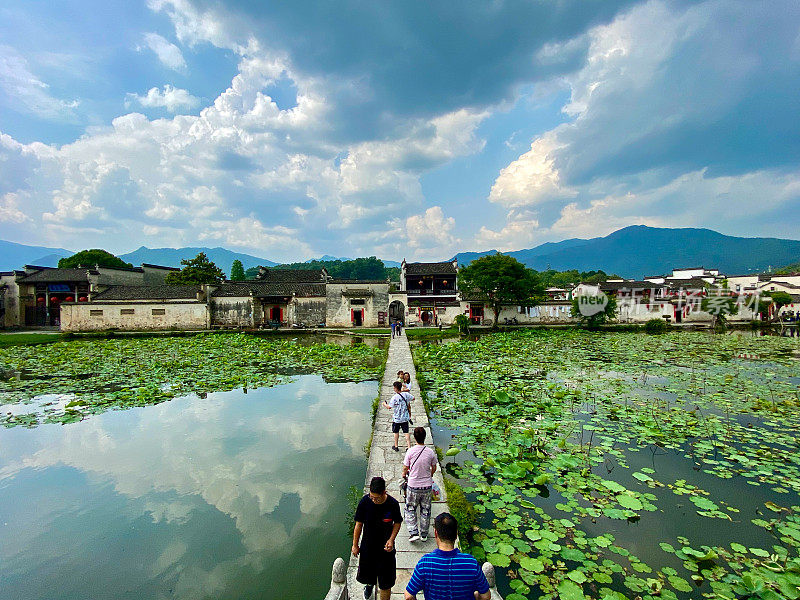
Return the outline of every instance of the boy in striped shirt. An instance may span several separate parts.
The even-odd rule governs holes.
[[[477,560],[470,554],[460,552],[455,546],[458,528],[456,519],[448,513],[442,513],[434,520],[434,530],[437,549],[423,556],[417,564],[405,592],[405,600],[415,600],[417,593],[423,590],[426,600],[490,600],[491,596],[488,583]]]

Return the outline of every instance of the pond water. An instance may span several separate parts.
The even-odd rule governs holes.
[[[158,405],[106,412],[74,424],[0,429],[0,597],[17,600],[50,599],[305,599],[325,597],[334,558],[348,556],[348,492],[351,485],[362,486],[366,461],[363,448],[371,432],[370,408],[378,383],[327,383],[320,375],[302,375],[280,386],[183,396]]]
[[[799,598],[800,594],[800,415],[798,340],[690,333],[650,336],[632,333],[594,334],[574,332],[532,332],[486,336],[475,342],[416,347],[418,376],[427,389],[434,439],[444,451],[453,446],[462,450],[444,468],[464,486],[478,513],[479,529],[471,540],[462,540],[478,558],[495,563],[500,590],[506,598],[683,599],[705,597]]]

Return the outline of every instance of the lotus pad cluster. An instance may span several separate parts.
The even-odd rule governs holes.
[[[447,467],[460,479],[481,518],[480,527],[466,543],[475,555],[496,565],[505,599],[558,598],[563,600],[640,598],[644,600],[686,598],[800,598],[800,366],[797,339],[683,332],[656,336],[633,333],[590,333],[568,329],[494,334],[450,344],[423,344],[414,349],[418,372],[437,425],[455,431],[449,454],[457,461]]]
[[[80,420],[89,414],[115,409],[156,404],[181,395],[274,385],[287,381],[293,373],[319,373],[332,381],[361,381],[380,378],[387,351],[362,344],[338,345],[321,343],[299,344],[292,340],[264,338],[245,334],[202,334],[190,337],[163,337],[99,340],[95,339],[68,341],[45,345],[0,348],[0,405],[6,405],[0,415],[0,422],[7,427],[19,425],[34,426],[40,423],[67,423]]]

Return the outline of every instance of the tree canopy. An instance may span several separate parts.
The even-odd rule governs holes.
[[[785,305],[793,303],[793,298],[789,293],[781,291],[774,291],[767,294],[772,300],[772,301],[776,306],[776,310],[780,310]]]
[[[231,268],[230,281],[241,281],[245,280],[245,273],[242,262],[237,259],[233,261]]]
[[[775,270],[771,273],[774,275],[787,275],[800,272],[800,262],[797,262],[790,264]]]
[[[459,270],[458,277],[458,288],[468,296],[482,300],[491,305],[494,313],[494,327],[496,327],[502,304],[523,304],[529,306],[539,304],[544,289],[536,273],[512,257],[498,253],[499,254],[484,256],[474,261],[470,265]]]
[[[386,267],[382,261],[373,256],[365,258],[358,258],[350,260],[334,260],[328,261],[314,260],[306,262],[291,263],[278,265],[274,268],[295,270],[316,269],[325,268],[332,277],[340,279],[385,280],[399,281],[401,271],[396,267]],[[258,274],[258,267],[247,269],[246,278],[256,278]]]
[[[610,275],[601,270],[579,271],[575,269],[563,271],[557,271],[552,269],[536,272],[545,287],[566,287],[583,283],[595,284],[604,282],[609,279],[620,278],[614,274]]]
[[[88,249],[79,252],[71,256],[59,259],[58,268],[64,268],[93,267],[97,265],[103,267],[131,268],[132,264],[126,262],[114,255],[102,249]]]
[[[181,263],[183,266],[182,271],[169,273],[164,281],[168,284],[178,285],[221,283],[225,278],[224,272],[211,261],[208,258],[205,253],[200,252],[195,258],[182,260]]]

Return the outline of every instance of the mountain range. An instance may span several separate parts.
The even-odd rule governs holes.
[[[674,268],[700,267],[715,268],[728,275],[761,272],[800,261],[800,241],[774,238],[745,238],[724,235],[709,229],[689,228],[656,228],[640,225],[626,227],[603,237],[587,239],[572,238],[558,242],[548,242],[529,249],[504,252],[533,269],[576,270],[580,271],[601,270],[628,278],[635,278],[668,273]],[[228,274],[235,259],[241,260],[245,269],[259,265],[274,266],[279,263],[262,258],[221,248],[190,247],[182,248],[148,248],[144,246],[119,257],[135,266],[144,263],[180,267],[180,260],[193,258],[201,251]],[[0,240],[0,270],[20,269],[26,264],[56,266],[59,258],[73,254],[67,249],[25,245]],[[491,250],[482,252],[461,252],[454,256],[463,267],[479,257],[498,252]],[[387,267],[399,266],[398,262],[383,260]],[[348,260],[326,255],[319,260]]]
[[[24,265],[29,264],[40,266],[56,266],[59,259],[74,254],[70,251],[62,248],[54,248],[38,246],[31,246],[0,240],[0,270],[6,270],[21,269]]]
[[[211,248],[201,247],[165,248],[149,248],[142,246],[136,250],[118,256],[123,260],[136,266],[145,263],[181,268],[181,260],[186,260],[194,258],[201,252],[205,253],[207,257],[229,275],[232,263],[237,259],[241,261],[245,270],[252,267],[261,266],[274,266],[278,263],[266,259],[243,253],[236,252],[220,247]]]
[[[724,235],[709,229],[689,228],[658,228],[639,225],[623,228],[603,237],[587,239],[569,239],[559,242],[550,242],[528,249],[504,252],[531,268],[538,270],[554,269],[559,271],[574,269],[579,271],[600,270],[627,278],[636,278],[669,273],[674,268],[702,267],[719,269],[721,273],[730,275],[761,272],[800,261],[800,241],[775,238],[745,238]],[[496,253],[496,249],[484,252],[465,252],[455,255],[460,265],[465,265],[482,256]]]

